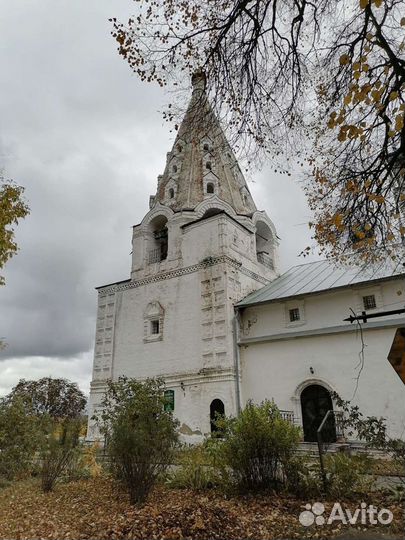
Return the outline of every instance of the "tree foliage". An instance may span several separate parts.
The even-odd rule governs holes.
[[[20,478],[30,473],[32,469],[34,455],[39,446],[40,436],[39,423],[37,417],[27,412],[24,402],[17,398],[10,403],[3,398],[0,402],[0,476],[10,480],[16,478]]]
[[[117,382],[109,381],[107,391],[101,406],[101,411],[96,417],[106,438],[106,446],[111,462],[113,473],[125,486],[129,494],[131,503],[136,504],[144,502],[159,475],[163,473],[172,461],[174,448],[178,439],[177,428],[177,421],[173,419],[172,413],[165,410],[164,385],[161,379],[149,379],[144,382],[140,382],[126,377],[120,377]]]
[[[405,19],[401,0],[232,0],[166,0],[162,3],[151,0],[136,1],[136,14],[125,23],[113,19],[113,34],[119,45],[119,53],[142,80],[177,86],[199,68],[207,74],[207,90],[215,109],[225,117],[231,142],[241,147],[261,149],[282,167],[286,159],[297,159],[305,175],[307,195],[315,217],[313,225],[314,236],[323,252],[340,257],[356,252],[363,260],[374,260],[389,255],[396,258],[398,244],[405,234],[401,213],[405,197],[404,173],[405,169],[405,64],[404,55]],[[169,107],[168,118],[173,119],[173,109]]]
[[[31,412],[38,416],[47,415],[56,420],[60,420],[68,418],[76,418],[83,414],[86,403],[86,398],[81,390],[79,389],[77,384],[62,378],[57,378],[45,377],[38,380],[29,380],[21,379],[6,398],[11,401],[18,397],[23,400]]]
[[[18,223],[19,220],[24,218],[29,214],[29,209],[23,197],[24,188],[6,179],[0,174],[0,270],[3,269],[8,260],[17,252],[18,248],[15,238],[15,232],[14,228]],[[0,285],[4,284],[4,277],[0,275]]]

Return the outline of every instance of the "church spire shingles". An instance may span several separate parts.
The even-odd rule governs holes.
[[[169,206],[176,212],[186,209],[193,209],[204,200],[215,195],[233,207],[236,213],[240,215],[250,215],[257,210],[241,170],[220,125],[219,121],[209,103],[205,90],[205,76],[202,72],[198,72],[193,75],[192,82],[193,89],[192,96],[172,149],[167,156],[167,162],[164,174],[159,177],[157,194],[154,201]]]

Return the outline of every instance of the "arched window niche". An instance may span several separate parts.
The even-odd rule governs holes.
[[[217,425],[217,421],[222,417],[224,417],[225,413],[225,407],[223,401],[219,399],[214,399],[210,405],[210,422],[211,432],[218,434],[221,432],[221,428]]]
[[[213,182],[208,182],[206,186],[206,193],[209,194],[214,194],[215,192],[215,187]]]
[[[166,259],[168,254],[168,237],[167,218],[162,215],[157,215],[149,224],[149,228],[148,257],[148,264],[158,263]]]

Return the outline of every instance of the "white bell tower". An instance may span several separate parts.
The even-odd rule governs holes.
[[[198,440],[211,430],[211,418],[216,411],[237,414],[239,399],[239,373],[234,350],[233,304],[276,277],[278,264],[276,231],[266,212],[257,210],[241,170],[205,94],[205,76],[197,73],[193,78],[193,92],[188,108],[172,149],[167,155],[164,173],[158,179],[157,194],[150,198],[150,210],[139,225],[133,227],[133,255],[130,279],[99,287],[96,339],[89,418],[100,403],[108,378],[116,379],[121,375],[141,379],[160,376],[164,378],[173,403],[174,414],[180,421],[180,432],[188,440]],[[90,419],[88,439],[97,438],[96,429]]]

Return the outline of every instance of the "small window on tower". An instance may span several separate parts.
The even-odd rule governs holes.
[[[160,321],[157,319],[153,320],[151,320],[151,335],[159,335],[160,333]]]
[[[173,172],[176,173],[177,171],[177,165],[173,165]]]
[[[292,308],[294,309],[289,309],[289,314],[290,322],[300,321],[300,312],[299,308]]]
[[[203,146],[203,148],[205,151],[209,151],[209,146],[206,142]]]
[[[208,170],[212,170],[212,167],[211,162],[206,162],[206,169]]]
[[[365,295],[367,296],[363,296],[363,305],[365,310],[370,310],[376,308],[376,302],[375,295]]]
[[[169,190],[169,198],[172,199],[174,198],[174,190],[175,189],[171,188]]]
[[[179,143],[177,146],[177,149],[180,154],[182,151],[182,147]]]
[[[214,192],[214,184],[212,183],[208,183],[206,188],[207,194],[213,194]]]

